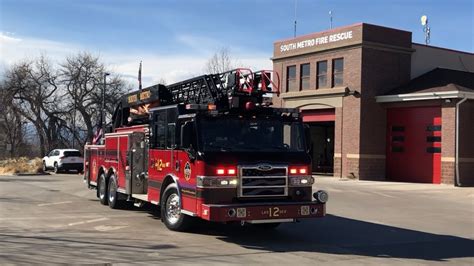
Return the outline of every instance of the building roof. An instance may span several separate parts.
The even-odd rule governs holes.
[[[389,91],[384,95],[393,95],[415,93],[456,91],[463,92],[474,92],[474,72],[469,72],[449,69],[441,68],[436,68],[412,80],[406,84]]]

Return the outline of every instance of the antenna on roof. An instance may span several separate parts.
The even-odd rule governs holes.
[[[425,37],[425,45],[428,45],[430,42],[430,28],[428,24],[428,17],[425,15],[424,15],[420,17],[421,23],[422,27],[423,25],[423,30]]]
[[[332,11],[329,11],[330,21],[330,29],[332,29],[332,24],[333,20]]]
[[[294,37],[296,37],[297,20],[297,0],[295,0],[294,5]]]

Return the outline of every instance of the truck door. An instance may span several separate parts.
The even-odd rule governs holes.
[[[142,132],[135,132],[130,135],[129,143],[128,160],[130,169],[126,175],[126,190],[127,194],[145,194],[147,190],[147,167],[148,163],[147,152],[148,154],[147,146],[145,142],[145,134]]]
[[[196,129],[194,120],[191,119],[187,120],[181,120],[177,125],[179,140],[179,148],[175,152],[174,166],[175,166],[176,175],[180,177],[181,192],[182,198],[182,209],[195,213],[199,212],[197,209],[196,192],[196,177],[200,171],[200,165],[196,159],[197,151],[197,146]]]

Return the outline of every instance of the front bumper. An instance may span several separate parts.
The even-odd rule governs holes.
[[[326,214],[326,205],[315,201],[311,202],[286,202],[264,203],[234,204],[225,205],[205,204],[201,205],[201,218],[211,221],[220,222],[242,221],[273,220],[309,218],[324,217]]]

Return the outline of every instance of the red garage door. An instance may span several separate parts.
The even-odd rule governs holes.
[[[318,109],[314,110],[303,110],[302,112],[303,118],[303,122],[324,122],[335,121],[335,109]]]
[[[414,107],[412,108],[388,108],[387,115],[387,178],[395,181],[428,183],[440,183],[441,171],[441,107]]]

